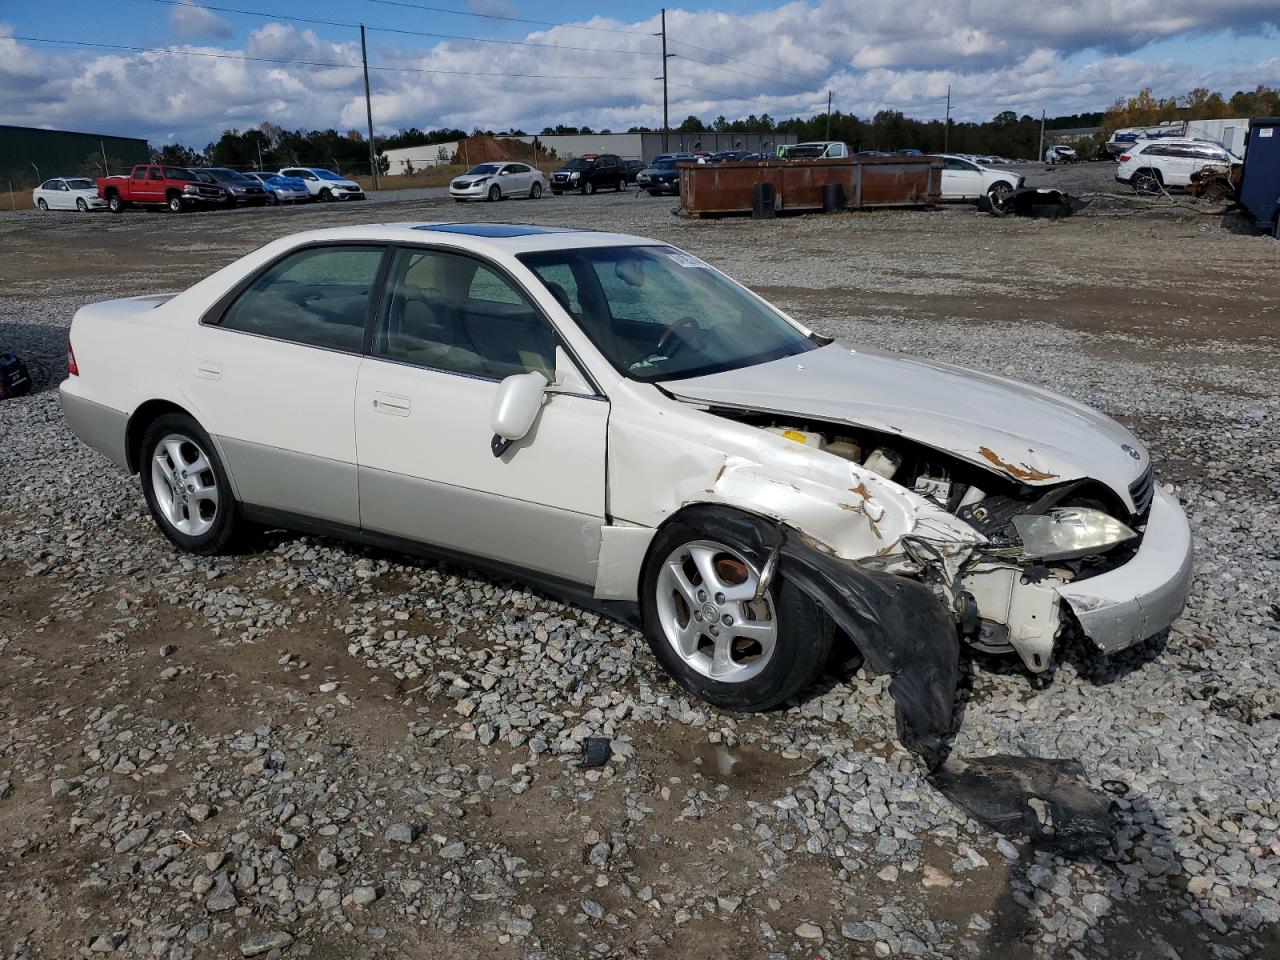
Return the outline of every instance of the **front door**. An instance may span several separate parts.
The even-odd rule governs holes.
[[[977,166],[961,159],[948,157],[943,159],[943,169],[941,175],[941,195],[944,200],[957,200],[978,198],[982,193],[982,176]]]
[[[380,245],[332,245],[304,248],[276,261],[229,301],[214,308],[187,343],[182,362],[182,388],[202,424],[215,437],[226,460],[240,500],[252,506],[358,527],[359,519],[353,402],[368,315],[384,247]]]
[[[608,404],[602,397],[550,393],[529,435],[496,457],[492,448],[491,412],[502,378],[536,370],[553,381],[559,339],[552,325],[508,276],[486,262],[457,252],[403,247],[394,254],[370,352],[359,371],[355,405],[362,527],[370,531],[400,537],[580,584],[593,584],[605,511],[605,463]]]

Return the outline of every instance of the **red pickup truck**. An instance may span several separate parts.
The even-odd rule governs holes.
[[[128,176],[118,175],[99,178],[97,182],[99,196],[106,201],[111,212],[118,213],[131,205],[145,205],[166,206],[171,212],[180,212],[194,205],[223,205],[226,200],[226,194],[222,187],[200,181],[192,172],[184,168],[159,165],[137,165]]]

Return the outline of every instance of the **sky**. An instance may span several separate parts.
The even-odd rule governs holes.
[[[365,108],[358,22],[366,26],[375,131],[385,135],[407,127],[537,131],[559,123],[617,130],[663,122],[659,6],[643,0],[226,0],[205,5],[183,0],[0,0],[0,123],[145,137],[156,146],[176,142],[202,148],[228,128],[245,129],[266,120],[289,129],[365,129]],[[776,118],[825,112],[828,90],[837,110],[869,117],[882,108],[924,119],[943,117],[949,84],[953,119],[982,121],[1004,110],[1050,116],[1098,110],[1145,87],[1164,97],[1202,86],[1226,92],[1280,83],[1280,0],[1062,0],[1037,4],[995,0],[817,0],[783,3],[755,0],[708,0],[695,6],[666,8],[671,124],[691,114],[710,120],[767,113]]]

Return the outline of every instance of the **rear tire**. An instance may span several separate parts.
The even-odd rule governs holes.
[[[797,587],[775,575],[761,601],[751,600],[760,575],[743,553],[726,543],[722,532],[678,518],[663,527],[651,545],[641,582],[641,609],[645,636],[659,663],[676,682],[703,701],[726,710],[758,712],[787,703],[814,681],[826,664],[833,640],[833,626],[814,602]]]
[[[37,201],[37,208],[42,212],[48,212],[48,204],[44,198],[39,198]]]
[[[1131,182],[1135,192],[1144,195],[1158,195],[1164,191],[1159,173],[1146,169],[1136,172]]]
[[[126,205],[117,193],[113,193],[108,196],[107,201],[109,211],[116,214],[122,213]]]
[[[166,412],[144,430],[138,461],[143,494],[153,518],[165,537],[182,550],[199,555],[213,555],[229,551],[244,528],[226,473],[211,439],[195,420],[184,414]]]

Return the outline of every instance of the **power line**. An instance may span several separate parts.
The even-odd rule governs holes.
[[[716,56],[747,65],[788,75],[801,79],[805,79],[803,74],[785,70],[777,67],[773,67],[747,60],[677,39],[672,39],[670,42]],[[713,67],[713,64],[706,64]]]
[[[564,22],[549,21],[439,7],[407,2],[403,0],[365,0],[365,2],[386,6],[404,8],[498,21],[599,32],[623,34],[638,36],[650,36],[647,32],[604,27],[589,26]]]
[[[274,58],[214,53],[166,48],[142,47],[63,39],[57,39],[23,36],[0,36],[0,41],[9,40],[50,44],[61,44],[75,47],[125,51],[139,53],[152,53],[251,62],[360,70],[361,63],[317,61],[287,58]],[[380,66],[370,65],[368,70],[391,73],[432,74],[484,77],[507,77],[535,79],[601,81],[609,80],[650,81],[650,77],[527,74],[506,72],[487,72],[424,68]]]

